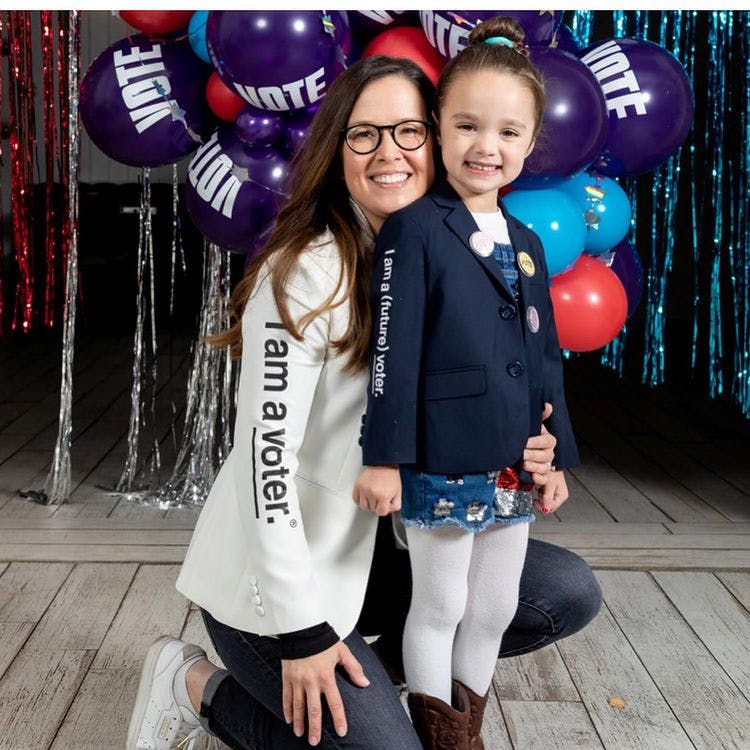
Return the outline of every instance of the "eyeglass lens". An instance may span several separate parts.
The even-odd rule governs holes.
[[[384,126],[364,125],[356,126],[348,130],[346,137],[348,145],[357,153],[368,153],[377,149],[380,143],[382,130],[390,130],[397,146],[406,150],[414,150],[420,147],[425,142],[427,135],[427,128],[424,123],[417,121],[406,121],[393,126]]]

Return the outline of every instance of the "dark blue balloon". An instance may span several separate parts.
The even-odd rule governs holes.
[[[227,124],[220,127],[203,147],[195,154],[189,166],[185,189],[186,203],[189,214],[200,231],[211,241],[223,248],[245,252],[252,246],[258,234],[272,219],[285,198],[284,192],[288,175],[288,162],[284,156],[272,148],[254,149],[243,143],[235,134],[233,124]]]
[[[290,155],[294,155],[306,139],[314,116],[318,108],[317,104],[300,112],[289,118],[287,122],[284,140],[284,145],[287,151]]]
[[[581,48],[581,44],[571,29],[567,25],[563,24],[556,31],[551,45],[560,50],[576,55]]]
[[[612,176],[641,174],[652,169],[675,152],[685,139],[692,124],[694,105],[691,83],[681,64],[670,52],[656,44],[642,39],[622,37],[598,42],[578,54],[598,79],[604,93],[609,113],[609,130],[602,152],[591,166],[598,172]]]
[[[613,259],[610,267],[620,280],[626,293],[628,304],[627,314],[629,318],[637,308],[641,298],[643,289],[643,266],[638,252],[629,240],[625,239],[612,249]]]
[[[525,31],[524,46],[548,45],[556,29],[561,25],[564,11],[492,10],[463,10],[453,11],[439,10],[437,11],[419,11],[421,24],[430,43],[447,59],[453,58],[466,46],[468,37],[473,25],[497,16],[508,16],[514,18]]]
[[[419,18],[416,11],[382,10],[365,10],[361,11],[349,11],[349,19],[353,34],[359,36],[366,36],[370,38],[390,28],[405,25],[412,25],[419,26]]]
[[[284,120],[280,115],[264,110],[258,110],[248,105],[241,110],[234,122],[236,135],[246,144],[254,148],[262,148],[274,145],[280,138],[284,129]]]
[[[210,11],[207,24],[207,42],[211,59],[220,77],[228,87],[256,108],[279,111],[303,109],[322,98],[331,82],[344,69],[342,55],[346,56],[351,37],[346,12],[332,11],[326,15],[319,11],[301,11]]]
[[[85,74],[80,89],[80,113],[85,128],[94,143],[107,155],[121,163],[138,167],[150,167],[173,163],[197,149],[214,126],[215,121],[205,100],[205,88],[211,69],[197,58],[186,41],[156,41],[139,34],[118,41],[98,56]]]
[[[542,120],[542,126],[534,149],[525,162],[523,176],[536,176],[543,175],[565,177],[574,174],[588,166],[600,152],[607,136],[608,116],[604,96],[596,78],[582,62],[567,52],[549,47],[530,47],[529,57],[542,75],[544,81],[546,104]]]

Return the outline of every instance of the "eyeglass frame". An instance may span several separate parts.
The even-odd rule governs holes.
[[[370,123],[361,123],[341,129],[340,133],[343,137],[346,145],[354,153],[360,155],[368,155],[375,152],[380,146],[382,142],[382,131],[386,130],[390,131],[391,138],[398,148],[407,151],[415,151],[424,146],[428,139],[432,124],[431,122],[418,119],[406,119],[390,125],[377,125]],[[409,122],[419,123],[425,126],[425,139],[419,146],[413,147],[405,147],[398,143],[395,137],[395,131],[399,126]],[[356,151],[349,142],[347,136],[348,132],[361,127],[371,127],[376,129],[378,133],[378,139],[376,144],[371,150],[364,152]]]

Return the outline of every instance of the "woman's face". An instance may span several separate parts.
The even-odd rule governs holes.
[[[342,157],[345,183],[350,194],[363,211],[374,232],[377,233],[387,217],[396,210],[408,205],[425,194],[434,179],[434,167],[431,135],[420,149],[410,151],[399,148],[394,141],[390,131],[383,130],[380,145],[370,154],[357,154],[342,142]],[[365,87],[354,105],[346,127],[360,124],[391,125],[407,120],[429,120],[419,89],[410,81],[400,76],[394,75],[376,80]]]

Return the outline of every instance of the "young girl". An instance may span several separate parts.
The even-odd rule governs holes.
[[[531,515],[534,485],[522,466],[524,445],[530,435],[539,433],[543,402],[552,403],[551,431],[558,439],[551,493],[548,486],[541,511],[547,512],[568,495],[562,468],[577,464],[578,457],[563,394],[562,366],[548,288],[549,278],[539,237],[505,211],[497,191],[517,178],[536,140],[545,103],[541,80],[522,45],[523,29],[511,18],[496,18],[474,27],[467,48],[445,66],[438,83],[436,123],[446,175],[428,195],[388,218],[378,235],[371,295],[374,316],[369,393],[362,440],[365,469],[355,487],[354,501],[382,515],[401,508],[411,557],[414,594],[404,633],[403,653],[412,719],[425,748],[483,748],[479,730],[502,634],[515,613]]]

